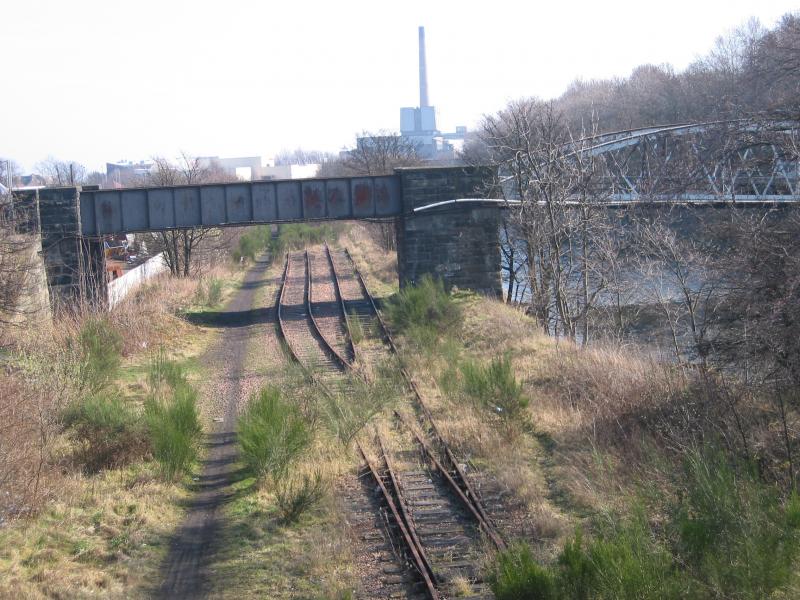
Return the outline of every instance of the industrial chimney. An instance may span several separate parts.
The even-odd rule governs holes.
[[[420,26],[419,29],[419,73],[420,95],[420,108],[429,107],[428,94],[426,61],[425,40],[425,34],[424,27]]]

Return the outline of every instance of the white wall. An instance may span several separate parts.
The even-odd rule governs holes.
[[[168,270],[168,266],[164,260],[163,253],[149,259],[149,260],[133,269],[124,273],[121,277],[109,282],[107,288],[109,308],[113,308],[132,291],[142,283],[155,276]]]

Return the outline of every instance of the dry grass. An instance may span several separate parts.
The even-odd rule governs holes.
[[[510,506],[534,529],[542,556],[551,556],[584,516],[623,505],[630,488],[623,490],[619,484],[620,456],[611,450],[622,416],[643,411],[670,399],[682,385],[683,376],[622,351],[600,348],[581,350],[571,343],[559,342],[541,333],[533,320],[510,306],[470,294],[461,294],[465,323],[458,339],[446,341],[433,351],[418,351],[404,341],[405,355],[442,432],[457,452],[495,480],[501,489],[511,492]],[[466,359],[488,362],[507,353],[530,401],[527,422],[510,429],[484,408],[466,400],[462,394],[452,392],[450,379],[458,376],[457,364]]]
[[[465,323],[458,339],[446,341],[434,350],[417,349],[402,339],[405,355],[444,434],[460,456],[470,460],[512,494],[527,523],[533,524],[540,558],[552,557],[577,525],[589,517],[608,513],[625,514],[637,500],[672,497],[681,454],[711,432],[742,451],[741,432],[732,416],[734,407],[739,415],[751,455],[760,457],[763,470],[770,469],[777,480],[787,471],[777,407],[716,377],[705,377],[656,361],[644,349],[596,346],[583,349],[570,342],[556,340],[541,333],[535,322],[516,309],[498,302],[469,294],[462,294]],[[465,400],[463,394],[453,393],[452,377],[458,378],[457,364],[465,359],[487,361],[507,353],[530,401],[527,424],[511,435],[483,408]],[[800,417],[790,409],[787,420],[790,433],[797,430]]]
[[[0,476],[0,597],[51,598],[102,597],[147,597],[165,551],[165,541],[183,517],[179,502],[185,495],[181,487],[160,482],[151,462],[140,462],[87,477],[71,461],[74,451],[71,440],[59,424],[63,408],[81,396],[75,348],[78,333],[91,311],[77,311],[51,320],[40,320],[24,331],[13,331],[6,370],[0,378]],[[142,402],[147,368],[154,351],[163,347],[168,356],[189,359],[201,353],[213,335],[189,323],[178,315],[194,307],[197,281],[162,277],[140,288],[104,316],[112,328],[123,335],[123,361],[118,380],[113,384],[132,402]]]
[[[58,471],[54,470],[51,463],[58,443],[58,429],[53,417],[51,404],[54,400],[39,387],[28,386],[18,377],[8,374],[0,374],[0,454],[0,526],[7,519],[28,515],[35,512],[48,497],[55,493],[60,479]]]
[[[100,595],[107,598],[146,598],[156,577],[159,563],[166,550],[166,541],[183,516],[178,502],[186,495],[177,487],[162,483],[149,466],[140,464],[89,478],[74,474],[61,478],[58,498],[49,500],[37,518],[18,522],[0,531],[0,598],[74,598]]]
[[[369,225],[361,222],[354,222],[339,239],[339,245],[348,248],[353,259],[356,263],[370,290],[377,297],[389,296],[399,288],[397,272],[397,257],[396,252],[386,252],[379,247],[375,240],[374,234],[369,230]]]

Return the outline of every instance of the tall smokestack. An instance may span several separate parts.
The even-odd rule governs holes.
[[[424,27],[420,26],[419,29],[419,69],[420,91],[420,107],[429,107],[428,96],[427,74],[426,63],[425,36]]]

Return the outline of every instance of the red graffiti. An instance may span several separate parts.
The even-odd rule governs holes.
[[[357,184],[355,187],[355,192],[354,205],[360,208],[366,208],[370,206],[372,201],[371,187],[367,184]]]
[[[320,191],[318,188],[306,187],[303,191],[303,196],[304,206],[307,211],[313,214],[322,211],[322,202],[320,196]]]

